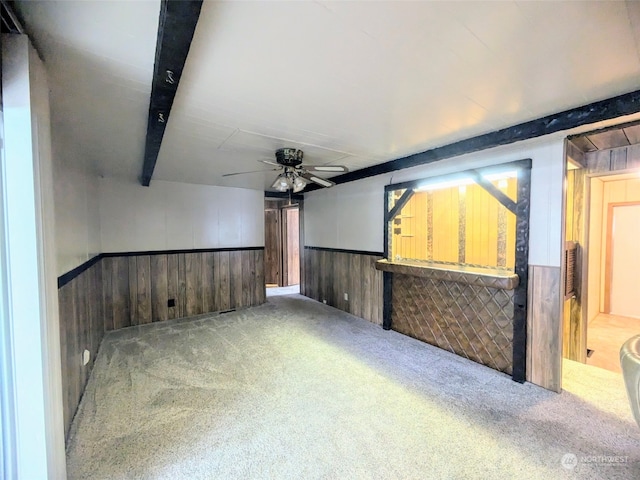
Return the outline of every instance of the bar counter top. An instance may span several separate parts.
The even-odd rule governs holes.
[[[519,285],[519,279],[518,275],[510,271],[498,269],[439,264],[427,262],[404,260],[390,261],[386,259],[376,261],[376,269],[382,271],[400,274],[409,275],[459,283],[496,288],[504,290],[513,290]]]

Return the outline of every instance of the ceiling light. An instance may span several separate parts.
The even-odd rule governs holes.
[[[287,191],[288,189],[292,187],[292,183],[290,179],[288,178],[283,174],[280,174],[276,179],[272,187],[278,191],[283,192]]]
[[[297,193],[303,190],[305,187],[307,183],[302,177],[298,176],[296,176],[293,181],[293,193]]]
[[[517,178],[518,171],[509,171],[507,172],[497,173],[495,174],[483,175],[484,178],[490,181],[492,181],[513,178]]]
[[[416,191],[429,191],[447,188],[459,186],[470,185],[474,183],[472,179],[466,178],[456,180],[426,184],[414,189]]]

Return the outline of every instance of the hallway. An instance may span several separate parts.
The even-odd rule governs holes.
[[[623,343],[632,336],[640,334],[640,319],[601,313],[588,325],[587,348],[594,351],[591,356],[587,358],[587,364],[609,370],[615,372],[621,372],[619,357],[619,352]]]

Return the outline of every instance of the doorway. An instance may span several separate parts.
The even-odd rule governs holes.
[[[288,200],[266,198],[265,203],[265,280],[267,288],[288,287],[287,293],[298,293],[291,290],[297,287],[299,293],[299,287],[301,275],[301,263],[300,259],[301,253],[301,201],[294,203]]]
[[[637,171],[587,173],[587,168],[568,171],[566,240],[577,242],[576,271],[573,278],[576,288],[573,296],[565,302],[563,353],[565,358],[620,374],[619,352],[622,345],[628,338],[640,333],[640,307],[636,299],[640,296],[640,285],[637,281],[637,273],[640,268],[640,258],[634,248],[640,233],[640,177]],[[578,184],[584,185],[584,195],[579,191]]]
[[[640,318],[640,303],[638,299],[639,290],[638,286],[637,275],[640,270],[640,258],[637,254],[636,242],[640,237],[640,202],[609,204],[609,222],[607,230],[607,239],[605,293],[605,311],[612,315],[627,317]]]

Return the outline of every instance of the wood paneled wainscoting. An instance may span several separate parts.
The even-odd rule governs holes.
[[[105,328],[109,330],[219,311],[224,311],[261,304],[265,301],[264,274],[264,249],[253,249],[183,252],[178,253],[118,254],[105,254],[103,261],[103,279],[105,303]]]
[[[562,377],[562,325],[560,321],[563,298],[561,294],[561,267],[529,265],[527,324],[527,380],[535,384],[556,392],[560,392]]]
[[[90,373],[101,341],[105,331],[213,312],[225,311],[262,304],[265,300],[264,247],[248,248],[153,252],[115,253],[101,254],[58,279],[65,433],[67,434]],[[90,362],[83,366],[83,353],[86,348],[90,353]]]
[[[383,301],[382,272],[375,270],[375,262],[381,258],[383,253],[304,246],[304,264],[303,277],[301,281],[301,294],[377,324],[382,324],[382,307]]]
[[[58,285],[60,338],[61,346],[63,414],[66,436],[89,377],[97,351],[105,332],[104,321],[104,301],[102,283],[102,258],[98,256],[73,271],[59,278]],[[83,353],[85,349],[91,354],[88,365],[83,365]]]

